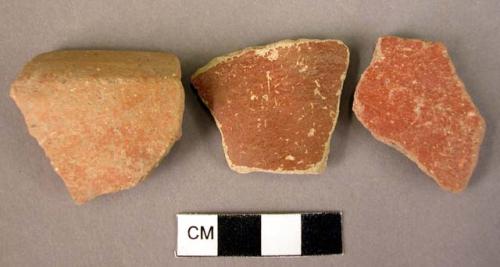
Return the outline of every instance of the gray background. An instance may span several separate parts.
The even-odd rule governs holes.
[[[282,1],[65,1],[0,0],[0,266],[176,266],[180,265],[233,266],[257,265],[264,266],[332,265],[337,266],[500,266],[500,229],[499,129],[500,39],[500,1],[378,1]],[[178,55],[182,62],[186,92],[186,107],[182,138],[167,157],[145,182],[130,190],[98,198],[82,207],[75,205],[34,139],[29,136],[20,112],[8,96],[9,86],[25,62],[39,53],[65,48],[133,49],[170,51]],[[337,38],[346,42],[351,50],[351,62],[341,104],[341,111],[326,172],[318,176],[256,174],[240,175],[230,170],[224,160],[219,133],[210,116],[188,86],[188,77],[211,58],[244,47],[272,42],[286,38]],[[376,38],[387,34],[443,41],[447,46],[460,75],[488,124],[487,135],[480,154],[480,160],[469,187],[463,194],[445,193],[413,163],[391,148],[374,140],[352,115],[349,101],[358,78],[369,62]],[[295,258],[175,258],[176,234],[175,214],[181,212],[262,212],[314,211],[318,210],[344,210],[345,255]]]

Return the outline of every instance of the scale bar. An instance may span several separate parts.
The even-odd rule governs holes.
[[[316,212],[312,213],[292,213],[258,214],[177,214],[178,227],[177,246],[176,255],[180,257],[187,256],[296,256],[342,254],[342,221],[340,212]]]

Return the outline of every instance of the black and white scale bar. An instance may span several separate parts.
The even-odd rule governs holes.
[[[265,214],[177,214],[178,225],[177,248],[176,255],[180,257],[185,256],[296,256],[339,254],[343,253],[342,244],[342,221],[340,212],[318,212],[314,213],[287,213]]]

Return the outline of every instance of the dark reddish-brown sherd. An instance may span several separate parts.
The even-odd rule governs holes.
[[[379,38],[371,64],[362,76],[356,90],[353,109],[357,117],[375,138],[395,148],[417,163],[420,168],[437,182],[444,189],[455,192],[464,190],[477,163],[479,150],[485,131],[485,122],[467,92],[463,83],[457,75],[454,67],[445,47],[442,43],[400,38],[391,36]]]
[[[192,84],[213,115],[222,134],[224,151],[229,165],[233,170],[242,173],[257,171],[284,173],[318,173],[324,170],[328,158],[330,138],[336,123],[342,86],[348,65],[349,55],[348,49],[340,40],[303,40],[286,40],[261,47],[249,48],[221,57],[216,58],[200,69],[192,77]]]

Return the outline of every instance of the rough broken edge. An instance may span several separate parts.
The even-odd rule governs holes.
[[[179,128],[177,133],[168,145],[166,146],[162,155],[146,174],[136,180],[114,189],[114,190],[104,192],[85,199],[75,198],[72,193],[66,181],[59,172],[58,169],[48,155],[46,150],[42,144],[32,133],[25,116],[17,103],[13,88],[17,79],[24,71],[24,66],[23,68],[9,90],[9,95],[23,115],[23,119],[25,122],[29,133],[37,142],[37,143],[42,149],[52,168],[62,180],[65,185],[66,189],[70,196],[77,205],[82,205],[100,196],[119,192],[130,189],[134,187],[146,179],[150,175],[153,170],[157,168],[164,158],[167,156],[174,145],[182,136],[182,124],[185,107],[185,95],[182,83],[180,79],[181,75],[181,67],[179,58],[173,54],[161,52],[172,56],[178,65],[178,71],[171,77],[166,78],[171,79],[177,83],[181,90],[182,103],[179,107]],[[25,66],[35,59],[36,57],[28,62]]]
[[[390,37],[414,41],[424,42],[424,46],[428,47],[433,44],[442,45],[444,56],[448,59],[453,75],[456,79],[463,90],[466,96],[475,108],[478,113],[481,120],[481,127],[483,130],[478,143],[479,145],[475,148],[471,171],[467,176],[464,184],[457,189],[448,187],[440,183],[439,179],[428,170],[417,160],[417,156],[405,150],[401,144],[378,135],[373,132],[358,115],[365,108],[357,105],[353,105],[353,111],[358,119],[365,128],[369,130],[370,134],[377,140],[395,149],[404,155],[412,161],[426,174],[430,177],[442,188],[451,192],[462,192],[467,186],[475,168],[476,167],[479,156],[480,147],[484,139],[486,128],[486,124],[484,119],[479,110],[475,105],[467,91],[465,85],[458,75],[455,67],[449,55],[446,47],[443,43],[413,38],[403,38],[395,36],[383,36],[378,38],[373,54],[371,62],[360,78],[354,94],[354,99],[357,99],[358,87],[363,80],[367,70],[373,64],[384,59],[384,56],[381,50],[381,43],[382,39]]]
[[[214,58],[204,66],[200,68],[191,76],[191,80],[193,80],[199,75],[221,63],[229,61],[247,52],[254,51],[255,54],[263,56],[272,50],[278,48],[284,48],[310,42],[335,42],[345,47],[347,54],[345,63],[346,67],[340,78],[340,86],[336,110],[336,116],[332,116],[332,125],[327,142],[325,144],[323,156],[321,160],[307,169],[299,170],[284,170],[280,168],[273,170],[265,169],[234,164],[229,157],[227,146],[224,140],[224,136],[220,124],[206,100],[200,97],[202,101],[208,108],[218,128],[221,135],[223,149],[226,161],[231,169],[239,173],[264,172],[282,174],[320,174],[325,170],[330,150],[330,144],[335,127],[338,119],[340,106],[340,101],[342,94],[343,85],[349,65],[350,53],[348,46],[340,40],[332,39],[326,39],[322,40],[318,39],[303,39],[293,40],[287,39],[281,41],[261,46],[250,47],[230,53],[226,55]]]

